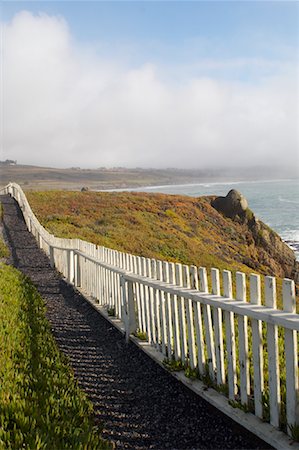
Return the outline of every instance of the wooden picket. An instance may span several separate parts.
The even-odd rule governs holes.
[[[248,320],[246,316],[238,316],[239,345],[239,354],[240,376],[240,389],[241,403],[244,405],[248,404],[248,398],[250,394],[249,362],[248,353]],[[238,300],[246,302],[246,279],[245,274],[238,272],[236,274],[236,300]]]
[[[258,417],[263,418],[262,397],[264,388],[263,365],[263,350],[262,327],[262,323],[260,320],[252,319],[252,341],[253,353],[254,375],[254,392],[255,414]],[[261,292],[260,279],[259,275],[252,274],[250,277],[250,300],[252,304],[257,305],[261,305]]]
[[[275,325],[267,323],[267,338],[268,356],[269,378],[269,390],[270,412],[270,423],[277,428],[279,426],[280,406],[280,373],[279,360],[278,337],[278,327]],[[265,305],[276,310],[276,281],[274,277],[267,276],[269,277],[265,277]]]
[[[228,384],[229,396],[230,400],[234,400],[237,392],[237,384],[236,361],[236,353],[235,330],[234,313],[230,311],[225,311],[225,326],[226,336],[227,358],[227,362],[228,370],[227,374],[228,378]],[[224,297],[232,300],[233,297],[232,292],[232,283],[231,272],[224,270],[223,275]]]
[[[202,316],[201,305],[199,301],[194,304],[195,314],[195,327],[196,333],[197,349],[197,353],[198,369],[201,376],[205,374],[205,363],[206,361],[204,349],[203,327]],[[197,267],[191,265],[191,287],[198,292],[199,288],[198,277],[198,272]]]
[[[298,380],[298,343],[296,331],[291,329],[285,329],[285,350],[286,372],[286,393],[287,415],[287,422],[290,432],[292,427],[299,424],[299,402],[298,395],[299,397]],[[296,309],[295,286],[293,280],[284,280],[283,287],[283,303],[284,311],[291,313],[295,313]]]
[[[222,312],[221,308],[215,307],[217,308],[213,308],[213,313],[215,336],[215,347],[216,369],[216,373],[217,385],[220,386],[225,384],[225,378],[224,355],[223,332]],[[220,296],[220,283],[219,270],[214,268],[211,270],[212,286],[212,294],[218,297]]]

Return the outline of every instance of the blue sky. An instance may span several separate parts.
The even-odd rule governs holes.
[[[200,58],[218,58],[222,59],[239,58],[261,58],[271,60],[298,60],[299,36],[299,3],[293,1],[146,1],[58,1],[30,1],[3,1],[3,21],[10,20],[14,14],[23,9],[30,11],[36,14],[41,12],[51,15],[62,15],[69,25],[73,37],[80,45],[92,43],[102,55],[123,57],[130,64],[148,62],[170,64],[192,64]]]
[[[279,163],[287,151],[290,159],[298,155],[299,51],[299,1],[83,1],[2,1],[1,21],[4,26],[4,65],[7,82],[3,84],[7,107],[7,118],[19,116],[22,123],[22,107],[32,121],[25,127],[20,125],[19,134],[6,132],[8,137],[4,149],[10,159],[22,158],[29,162],[50,162],[45,153],[58,154],[60,146],[68,148],[63,164],[80,165],[127,165],[167,165],[171,156],[177,166],[193,166],[192,159],[196,158],[196,164],[210,164],[213,158],[220,158],[220,162],[238,156],[235,164],[244,163],[254,154],[265,163],[270,157]],[[56,127],[58,137],[40,157],[39,140],[28,138],[30,126],[36,131],[35,113],[38,119],[43,115],[53,120],[44,120],[41,125],[51,137]],[[88,134],[89,158],[82,157],[83,141]],[[56,123],[57,111],[64,116],[65,131]],[[190,159],[180,157],[180,149],[185,146]],[[23,144],[25,136],[30,140],[30,151],[25,149]],[[31,104],[29,92],[39,104]],[[83,110],[86,115],[86,124],[81,119]],[[73,130],[75,122],[81,124],[79,129]],[[77,139],[70,140],[70,135],[76,135]]]

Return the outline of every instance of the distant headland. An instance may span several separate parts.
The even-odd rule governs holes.
[[[272,167],[254,166],[250,167],[202,168],[189,169],[167,168],[134,168],[114,167],[110,168],[102,167],[94,169],[85,169],[74,167],[64,169],[20,164],[13,160],[0,161],[0,186],[4,186],[11,181],[18,183],[25,190],[37,189],[80,190],[84,187],[92,190],[120,189],[164,185],[209,182],[242,181],[252,181],[279,178],[295,178],[299,175],[294,168]]]

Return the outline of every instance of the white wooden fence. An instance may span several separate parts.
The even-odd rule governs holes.
[[[282,415],[287,423],[287,432],[291,435],[293,428],[299,426],[298,356],[299,316],[296,312],[295,286],[292,280],[283,280],[283,311],[276,308],[276,279],[269,276],[264,278],[265,305],[261,305],[261,279],[259,275],[250,275],[248,297],[246,290],[246,275],[237,271],[235,281],[235,299],[233,295],[232,273],[224,270],[221,281],[219,270],[211,269],[211,289],[208,285],[208,275],[206,269],[136,256],[101,247],[78,239],[58,239],[45,230],[34,215],[24,193],[18,185],[10,182],[0,193],[10,194],[20,205],[29,231],[34,235],[39,245],[49,257],[52,265],[66,277],[68,281],[124,322],[127,339],[131,333],[140,333],[169,360],[179,361],[198,373],[199,377],[207,380],[218,389],[226,390],[229,400],[251,410],[258,418],[267,418],[274,427],[280,427]]]

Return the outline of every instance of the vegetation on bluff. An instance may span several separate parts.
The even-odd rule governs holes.
[[[0,263],[0,426],[0,449],[99,449],[110,448],[110,446],[101,440],[98,429],[93,426],[92,419],[92,406],[78,386],[65,359],[58,349],[51,333],[50,326],[45,317],[43,301],[29,280],[10,266]],[[6,246],[0,241],[0,256],[7,256],[7,250],[1,251]]]
[[[225,217],[211,206],[211,198],[207,197],[194,198],[176,195],[119,192],[81,192],[49,191],[47,192],[28,192],[27,197],[31,206],[42,224],[52,233],[59,237],[78,238],[111,248],[137,255],[210,268],[215,267],[222,269],[240,270],[246,273],[257,271],[262,274],[282,277],[288,275],[281,263],[266,250],[263,235],[258,239],[247,223],[242,223]],[[262,229],[261,233],[266,234],[266,230]]]
[[[187,196],[130,192],[112,192],[28,191],[26,194],[33,211],[46,229],[58,237],[69,238],[77,238],[110,248],[146,257],[175,262],[207,268],[209,273],[212,266],[221,270],[242,271],[248,275],[253,272],[277,277],[278,307],[282,309],[281,293],[283,277],[290,277],[292,260],[286,271],[283,251],[293,253],[270,228],[260,222],[260,228],[256,229],[256,223],[252,212],[248,209],[246,222],[234,220],[226,217],[211,206],[212,197],[191,198]],[[272,253],[276,245],[278,245],[276,253]],[[249,226],[253,220],[254,227]]]

